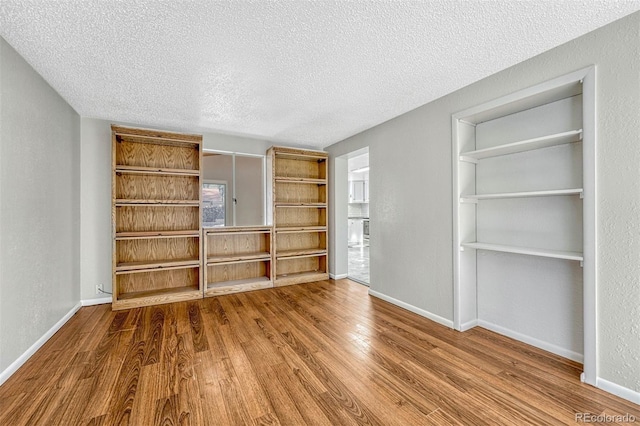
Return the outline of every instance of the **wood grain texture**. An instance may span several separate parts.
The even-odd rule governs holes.
[[[325,159],[307,158],[308,157],[296,158],[279,156],[276,151],[275,165],[274,167],[275,177],[310,179],[326,179],[326,163]]]
[[[272,287],[272,254],[273,236],[272,227],[227,227],[216,229],[206,229],[204,235],[204,248],[206,265],[203,269],[204,281],[204,297],[261,289]]]
[[[298,257],[284,258],[276,260],[276,272],[278,277],[284,276],[301,272],[326,272],[326,255],[319,256]]]
[[[117,175],[116,184],[116,199],[141,200],[182,200],[199,201],[200,181],[199,176],[162,175],[152,174],[137,174],[121,173]]]
[[[270,232],[257,231],[252,233],[248,231],[243,232],[242,231],[235,233],[207,233],[207,250],[206,257],[228,257],[241,256],[246,254],[261,253],[265,253],[270,254],[271,236]]]
[[[277,253],[300,250],[311,249],[327,249],[327,232],[298,232],[296,233],[278,233],[276,236],[276,251]]]
[[[163,169],[199,170],[199,151],[198,147],[188,146],[175,146],[171,144],[156,144],[141,140],[135,141],[119,138],[116,144],[116,162],[117,166],[147,167]]]
[[[163,238],[141,239],[122,240],[117,242],[116,251],[118,265],[123,263],[138,262],[150,262],[175,259],[192,259],[199,260],[199,237],[186,237],[184,238]]]
[[[200,211],[199,207],[170,206],[151,206],[138,205],[134,206],[120,206],[115,208],[115,225],[117,233],[124,232],[138,232],[194,230],[199,229],[200,221]]]
[[[141,137],[144,138],[155,139],[154,143],[157,143],[157,140],[164,141],[162,140],[171,141],[181,141],[195,143],[202,143],[202,135],[181,133],[171,132],[154,129],[145,129],[111,125],[112,133],[119,136],[124,137],[128,135]]]
[[[145,272],[130,273],[117,275],[117,279],[118,293],[121,298],[127,298],[129,293],[133,293],[176,288],[192,288],[198,291],[199,285],[199,266],[194,267],[189,267],[174,269]]]
[[[107,305],[84,307],[0,388],[0,425],[111,425],[116,424],[147,425],[178,424],[207,425],[264,424],[299,425],[531,425],[576,424],[576,413],[632,415],[640,425],[640,407],[580,382],[581,365],[478,327],[462,334],[368,295],[367,288],[348,280],[328,281],[115,312]]]
[[[327,226],[327,221],[326,208],[317,208],[311,207],[299,208],[277,207],[275,209],[276,214],[275,219],[276,231],[278,228],[297,227]]]
[[[270,266],[271,262],[269,259],[265,261],[255,261],[207,266],[207,281],[206,285],[214,284],[229,281],[241,280],[261,277],[270,278]]]
[[[327,185],[322,185],[310,183],[275,182],[276,194],[276,203],[327,203]]]

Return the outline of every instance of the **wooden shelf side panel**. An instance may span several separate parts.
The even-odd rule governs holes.
[[[115,149],[116,161],[117,166],[125,166],[146,168],[169,169],[192,170],[200,170],[200,150],[198,145],[194,146],[175,146],[167,144],[140,143],[118,138]]]
[[[117,174],[116,179],[116,199],[141,200],[199,201],[200,181],[199,176],[162,175],[144,174]]]
[[[276,198],[275,200],[276,204],[290,204],[319,203],[327,203],[327,185],[303,184],[287,182],[275,182],[276,190]]]
[[[275,207],[275,222],[276,228],[310,227],[327,226],[327,208],[316,208],[312,207],[306,208],[293,208]]]
[[[125,232],[178,231],[187,231],[200,228],[200,209],[196,206],[157,206],[134,205],[130,206],[119,206],[115,208],[116,233]]]

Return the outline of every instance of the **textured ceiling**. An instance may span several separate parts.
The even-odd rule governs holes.
[[[207,131],[246,135],[289,144],[324,147],[380,123],[640,9],[640,1],[557,0],[551,1],[457,1],[450,0],[400,1],[145,1],[53,1],[1,0],[0,5],[0,33],[82,116],[197,132]]]

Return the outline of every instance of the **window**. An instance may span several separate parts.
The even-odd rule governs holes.
[[[203,208],[203,227],[216,227],[225,226],[226,214],[227,186],[227,182],[205,181],[203,184],[202,192]]]
[[[214,152],[205,150],[203,157],[203,227],[222,226],[256,226],[265,224],[265,156],[247,154]]]

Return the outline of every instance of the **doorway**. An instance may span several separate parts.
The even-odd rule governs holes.
[[[369,178],[370,174],[368,149],[364,152],[358,152],[348,159],[348,255],[348,278],[369,287],[370,281],[370,273],[369,252],[370,248],[369,229]]]

